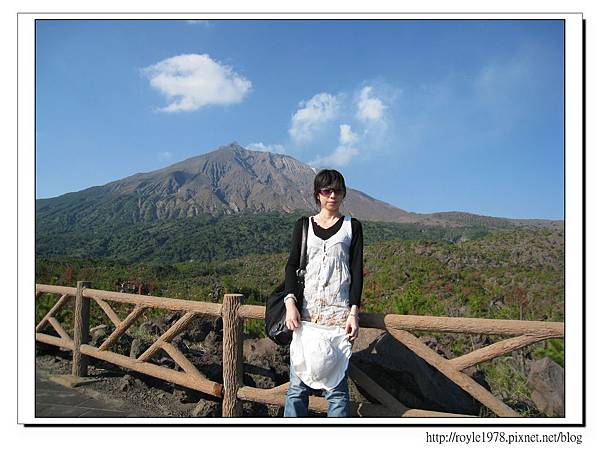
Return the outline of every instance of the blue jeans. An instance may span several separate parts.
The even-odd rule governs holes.
[[[290,381],[287,392],[284,411],[284,417],[308,417],[309,387],[304,383],[300,379],[294,372],[292,365],[290,365]],[[347,372],[341,382],[332,391],[324,390],[326,399],[328,403],[328,417],[350,417],[350,407],[349,394],[347,380]]]

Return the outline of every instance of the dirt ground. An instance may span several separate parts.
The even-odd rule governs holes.
[[[95,398],[123,405],[135,417],[151,417],[158,418],[171,417],[180,418],[203,417],[221,417],[221,401],[211,396],[167,382],[99,360],[92,360],[88,367],[88,377],[95,381],[74,388]],[[71,370],[71,353],[61,351],[57,349],[46,349],[36,355],[36,370],[46,378],[50,376],[56,376],[70,374]],[[249,402],[243,402],[244,417],[275,417],[283,415],[283,408]]]

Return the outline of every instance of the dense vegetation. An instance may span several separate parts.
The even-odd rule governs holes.
[[[510,232],[496,232],[482,238],[457,244],[431,241],[399,240],[376,242],[365,247],[365,285],[363,295],[363,309],[374,312],[391,312],[403,314],[423,314],[537,320],[563,320],[562,298],[564,293],[562,232],[521,230]],[[36,266],[36,279],[41,283],[72,285],[79,279],[91,280],[98,289],[116,290],[119,282],[125,280],[143,283],[152,295],[186,298],[208,301],[219,298],[225,291],[244,292],[249,302],[262,302],[281,279],[286,258],[285,252],[266,255],[256,255],[221,261],[189,261],[171,264],[149,263],[132,264],[108,259],[49,257],[38,258]]]
[[[187,219],[140,222],[132,224],[96,222],[92,224],[47,222],[39,219],[36,230],[36,256],[80,257],[119,260],[125,263],[148,263],[159,264],[189,261],[215,261],[255,254],[263,255],[287,251],[293,225],[301,214],[264,213],[214,216],[205,215]],[[406,224],[364,222],[364,232],[366,244],[383,240],[398,239],[423,239],[456,241],[480,237],[487,233],[486,228],[476,226],[451,228],[447,227]]]
[[[394,235],[401,228],[378,228],[371,224],[365,224],[366,242],[364,260],[365,279],[362,308],[366,312],[535,320],[564,321],[564,234],[562,230],[507,230],[481,234],[479,238],[458,242],[442,239],[377,240],[374,236]],[[90,280],[96,289],[119,290],[119,283],[142,284],[150,295],[218,302],[227,291],[244,293],[247,302],[262,304],[273,289],[283,278],[287,243],[291,222],[282,215],[274,225],[268,225],[266,219],[263,230],[283,227],[287,232],[269,242],[282,247],[278,253],[267,253],[268,248],[258,248],[266,254],[255,254],[231,259],[193,260],[193,252],[174,258],[176,262],[162,263],[158,255],[150,262],[132,264],[124,260],[54,256],[37,257],[36,278],[37,283],[75,286],[77,280]],[[531,408],[523,363],[524,354],[533,359],[548,356],[564,366],[564,345],[562,340],[551,340],[480,366],[493,390],[509,404],[526,413]],[[500,339],[493,336],[436,335],[437,340],[457,356]],[[227,224],[239,231],[237,241],[252,240],[257,232],[244,227],[244,221],[232,219]],[[37,315],[39,319],[53,302],[48,294],[40,299]],[[262,323],[248,321],[246,332],[256,336],[262,334]],[[100,310],[93,311],[92,325],[105,321]],[[137,241],[141,245],[149,239],[140,236]],[[236,249],[238,244],[231,243],[230,249]],[[64,319],[70,320],[66,311]]]

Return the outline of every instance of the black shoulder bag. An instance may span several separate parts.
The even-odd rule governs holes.
[[[266,301],[265,326],[265,331],[268,337],[279,345],[285,346],[291,343],[293,332],[287,328],[285,321],[286,317],[286,308],[284,301],[286,294],[284,280],[276,289]],[[299,298],[296,299],[296,305],[299,311],[301,311],[301,304],[303,297],[304,279],[306,271],[306,253],[307,247],[308,217],[303,217],[303,223],[301,247],[300,262],[299,267],[296,272],[298,285]]]

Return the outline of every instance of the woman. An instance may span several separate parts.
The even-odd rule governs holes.
[[[338,171],[325,169],[319,172],[314,179],[314,199],[321,211],[309,219],[307,241],[307,262],[302,302],[296,302],[298,297],[296,271],[299,267],[302,219],[298,220],[294,229],[290,254],[286,269],[286,325],[294,334],[290,350],[290,382],[287,392],[284,417],[308,417],[309,387],[325,389],[329,417],[350,417],[350,408],[347,378],[348,360],[351,354],[351,343],[358,336],[359,328],[358,317],[362,290],[363,242],[362,226],[358,220],[341,215],[340,206],[346,194],[344,178]]]

